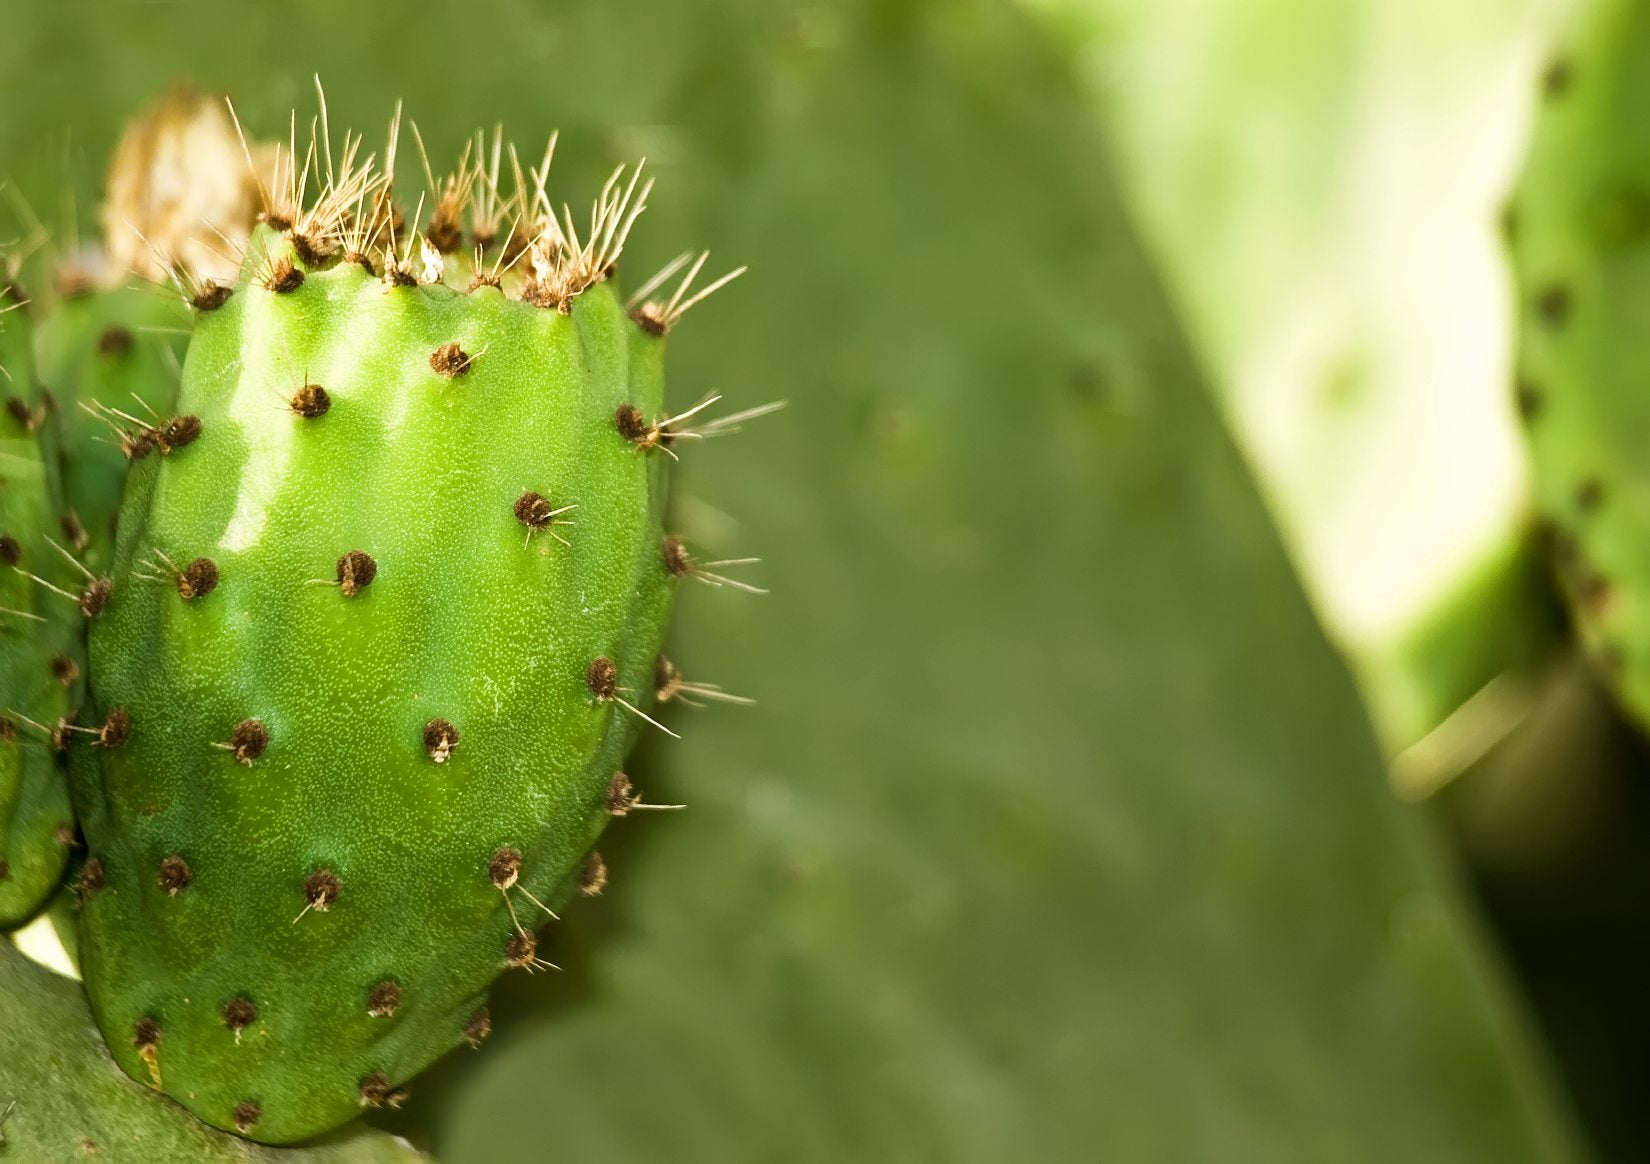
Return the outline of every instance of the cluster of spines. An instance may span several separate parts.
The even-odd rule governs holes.
[[[420,133],[413,127],[427,190],[420,195],[408,230],[408,218],[395,193],[395,169],[401,134],[401,106],[392,117],[381,164],[377,153],[363,154],[363,137],[346,131],[336,160],[333,155],[324,94],[319,94],[320,110],[301,149],[295,113],[286,143],[276,145],[266,182],[248,144],[244,151],[264,203],[263,222],[289,240],[295,259],[273,252],[262,259],[256,282],[273,292],[291,291],[302,285],[305,268],[320,269],[338,262],[354,263],[392,287],[444,283],[470,293],[490,287],[520,301],[566,314],[579,294],[611,277],[633,226],[646,207],[654,182],[642,179],[645,162],[616,168],[605,182],[582,232],[570,206],[549,196],[549,178],[558,138],[553,133],[538,164],[524,167],[514,145],[504,143],[502,128],[474,133],[453,171],[439,176],[431,169]],[[645,284],[626,303],[634,320],[653,335],[664,335],[693,307],[746,270],[738,267],[695,291],[709,252],[681,254]],[[187,300],[200,311],[222,306],[232,289],[178,271],[175,281]],[[653,296],[682,273],[666,298]]]

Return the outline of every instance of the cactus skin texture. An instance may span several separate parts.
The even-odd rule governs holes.
[[[21,1164],[53,1164],[70,1161],[144,1161],[207,1164],[410,1164],[428,1159],[401,1140],[358,1126],[295,1149],[266,1148],[218,1133],[126,1077],[110,1062],[77,984],[36,965],[4,940],[0,942],[0,1051],[0,1159]]]
[[[81,619],[73,605],[29,577],[23,570],[70,590],[73,570],[47,539],[54,527],[51,476],[37,434],[48,413],[33,386],[28,314],[19,297],[9,298],[0,320],[0,362],[9,377],[9,393],[0,414],[0,562],[0,692],[0,930],[24,922],[42,906],[61,878],[74,837],[66,778],[60,759],[62,728],[82,688],[83,667],[78,642]]]
[[[307,270],[282,236],[260,230],[234,294],[196,322],[177,408],[200,422],[197,438],[135,464],[121,518],[114,596],[92,629],[97,714],[129,713],[131,738],[79,772],[84,827],[102,885],[83,895],[81,956],[92,1005],[118,1063],[211,1123],[268,1142],[290,1142],[340,1124],[367,1106],[399,1103],[403,1084],[439,1054],[485,1034],[487,985],[506,968],[535,966],[533,926],[590,877],[590,848],[613,810],[612,785],[642,720],[622,705],[648,698],[673,592],[662,526],[668,456],[625,437],[614,417],[624,405],[654,417],[662,406],[661,339],[632,318],[605,281],[572,298],[566,314],[508,298],[498,289],[388,284],[352,261]],[[206,560],[215,584],[188,598],[192,578]]]
[[[1588,651],[1623,706],[1642,727],[1650,726],[1650,475],[1643,452],[1650,435],[1650,398],[1642,379],[1650,358],[1650,154],[1650,103],[1640,79],[1650,55],[1650,4],[1611,2],[1591,5],[1560,39],[1541,76],[1541,110],[1529,161],[1505,221],[1517,269],[1521,317],[1516,399],[1532,452],[1538,509],[1545,524],[1559,577]]]
[[[62,511],[59,524],[82,562],[94,572],[107,571],[113,558],[116,518],[130,459],[117,433],[128,426],[112,410],[148,419],[171,415],[190,319],[187,307],[155,286],[133,282],[67,296],[41,323],[36,347],[41,378],[56,399],[55,435],[63,456],[60,468]]]

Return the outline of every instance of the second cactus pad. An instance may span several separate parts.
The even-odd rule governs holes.
[[[1642,80],[1650,52],[1650,5],[1640,0],[1612,0],[1581,6],[1541,78],[1541,110],[1526,170],[1507,219],[1518,276],[1522,312],[1516,394],[1531,449],[1538,503],[1580,635],[1620,702],[1641,727],[1650,727],[1650,481],[1643,452],[1650,430],[1650,402],[1643,371],[1650,356],[1650,122],[1650,99]]]
[[[601,880],[592,845],[609,817],[635,803],[619,766],[644,719],[679,562],[663,530],[667,457],[660,430],[663,313],[627,310],[610,281],[622,204],[604,199],[588,244],[540,221],[534,228],[532,277],[446,286],[436,248],[393,247],[387,181],[372,187],[347,174],[319,204],[352,202],[358,214],[274,214],[253,238],[239,284],[200,310],[174,415],[138,436],[154,448],[134,464],[119,526],[113,594],[91,631],[96,716],[124,716],[126,739],[77,769],[89,864],[81,880],[84,973],[94,1010],[119,1064],[212,1123],[270,1143],[304,1138],[399,1097],[407,1080],[444,1051],[487,1034],[486,988],[505,969],[537,966],[535,931],[558,901]],[[363,233],[385,246],[355,253]]]

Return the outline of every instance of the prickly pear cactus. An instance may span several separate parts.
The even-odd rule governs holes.
[[[215,1132],[125,1076],[110,1062],[77,985],[32,963],[4,940],[0,942],[0,1068],[0,1159],[27,1164],[67,1161],[175,1161],[185,1164],[405,1164],[429,1159],[395,1138],[360,1127],[344,1130],[298,1149],[269,1149]]]
[[[4,368],[4,408],[0,410],[0,930],[18,924],[40,908],[59,881],[75,837],[61,753],[69,734],[65,727],[81,687],[82,665],[77,640],[80,615],[67,601],[72,565],[51,541],[53,505],[48,467],[36,435],[48,412],[33,386],[28,313],[20,293],[7,279],[7,294],[0,310],[0,368]]]
[[[1581,635],[1623,705],[1643,726],[1650,726],[1650,472],[1643,453],[1650,431],[1650,394],[1642,374],[1650,357],[1650,109],[1641,78],[1650,56],[1650,3],[1614,0],[1591,5],[1558,42],[1541,78],[1542,107],[1527,169],[1505,220],[1518,273],[1522,330],[1515,390],[1536,470],[1538,507]]]
[[[91,630],[95,718],[123,728],[109,746],[82,748],[78,793],[90,855],[82,875],[82,961],[93,1008],[120,1065],[211,1123],[266,1142],[288,1142],[337,1125],[367,1107],[400,1104],[410,1077],[443,1052],[488,1035],[487,986],[505,969],[540,969],[535,931],[569,895],[600,891],[603,863],[591,847],[609,819],[640,805],[620,767],[655,695],[684,691],[659,652],[674,585],[697,564],[664,529],[666,472],[686,426],[663,415],[662,336],[694,299],[625,305],[609,276],[647,192],[632,174],[608,184],[585,235],[543,214],[545,168],[516,191],[509,229],[488,237],[496,202],[453,192],[496,185],[496,171],[461,163],[419,235],[397,229],[388,180],[352,164],[347,160],[312,201],[287,168],[233,290],[201,305],[174,412],[127,434],[153,451],[134,465],[122,514],[112,596]],[[477,246],[457,288],[445,284],[457,235]]]

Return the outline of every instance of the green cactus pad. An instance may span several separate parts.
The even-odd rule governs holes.
[[[662,343],[657,312],[628,312],[603,274],[541,308],[486,285],[468,293],[353,260],[306,267],[289,237],[314,244],[314,226],[300,216],[287,238],[265,228],[254,237],[240,284],[195,326],[175,415],[147,434],[156,448],[134,466],[121,519],[113,597],[91,631],[97,715],[128,714],[131,738],[99,755],[77,787],[96,885],[83,893],[82,959],[92,1005],[119,1064],[212,1123],[267,1142],[289,1142],[339,1124],[366,1106],[398,1103],[408,1079],[448,1048],[486,1035],[486,988],[507,967],[536,968],[534,928],[574,890],[600,888],[592,845],[609,816],[632,806],[620,766],[644,718],[680,560],[662,528],[670,431],[660,427]]]
[[[144,1161],[204,1164],[411,1164],[428,1159],[400,1140],[358,1126],[296,1149],[268,1149],[212,1131],[170,1103],[124,1077],[108,1058],[77,985],[32,963],[6,941],[0,942],[0,1078],[0,1160],[22,1164],[53,1164],[60,1161]]]
[[[56,431],[63,456],[60,472],[63,510],[59,524],[67,540],[90,570],[107,571],[113,557],[115,520],[130,459],[119,434],[132,426],[119,413],[148,421],[171,414],[190,321],[188,308],[175,295],[156,285],[134,282],[67,297],[43,320],[36,343],[40,376],[57,403]]]
[[[28,317],[18,298],[8,298],[0,318],[0,363],[7,377],[0,417],[0,929],[13,927],[37,912],[61,878],[73,839],[73,822],[60,754],[64,728],[81,686],[80,617],[71,600],[52,592],[43,581],[73,592],[73,568],[48,539],[55,530],[48,467],[36,434],[48,415],[33,386]]]
[[[1643,66],[1650,61],[1650,4],[1613,2],[1591,5],[1561,39],[1541,78],[1541,113],[1527,168],[1506,220],[1519,278],[1521,334],[1515,395],[1525,424],[1537,479],[1537,502],[1580,633],[1623,706],[1642,726],[1650,726],[1650,464],[1643,453],[1650,434],[1650,392],[1645,389],[1644,370],[1650,363],[1650,116],[1650,93],[1642,84]]]

